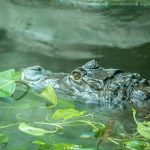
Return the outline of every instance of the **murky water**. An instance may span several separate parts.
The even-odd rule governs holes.
[[[90,9],[69,9],[65,7],[50,7],[42,8],[25,5],[21,6],[3,2],[3,6],[7,6],[5,11],[3,7],[1,10],[8,13],[7,14],[8,19],[3,20],[4,16],[1,13],[1,20],[4,21],[0,23],[0,71],[6,70],[10,68],[14,68],[18,70],[33,65],[40,65],[55,72],[70,72],[74,69],[82,65],[88,61],[94,59],[98,61],[100,66],[107,68],[119,68],[128,72],[138,72],[145,78],[150,79],[150,28],[150,9],[148,8],[112,8],[96,10]],[[31,122],[45,120],[45,117],[53,112],[45,107],[45,102],[41,99],[33,95],[29,95],[19,101],[0,99],[0,123],[3,125],[17,123],[22,121]],[[93,139],[83,139],[79,138],[80,128],[66,128],[64,134],[56,137],[45,136],[44,138],[30,136],[19,131],[16,124],[15,126],[9,127],[2,131],[10,137],[10,142],[6,145],[1,145],[0,149],[11,150],[16,150],[22,147],[29,149],[35,150],[37,149],[36,145],[32,144],[32,141],[39,139],[49,141],[53,143],[55,139],[59,143],[67,143],[82,144],[86,146],[95,146],[98,141]],[[124,128],[131,132],[133,124],[123,127],[126,122],[133,122],[132,113],[124,111],[116,112],[102,112],[96,107],[89,107],[82,104],[75,107],[80,110],[85,110],[94,115],[95,119],[104,123],[108,123],[109,119],[115,117],[116,123],[119,129],[118,130],[124,131]],[[104,144],[105,149],[110,149],[110,145]],[[82,128],[81,131],[88,131],[88,128]]]
[[[28,96],[27,96],[22,99],[18,101],[16,101],[12,99],[0,99],[0,106],[1,122],[1,126],[9,125],[11,125],[1,130],[1,132],[9,137],[9,142],[6,144],[2,144],[0,145],[0,149],[10,150],[15,150],[23,148],[26,149],[30,149],[37,150],[37,146],[32,143],[34,141],[39,140],[44,141],[50,144],[59,143],[71,143],[79,145],[82,145],[86,147],[95,147],[100,139],[90,138],[81,138],[80,136],[84,133],[92,132],[91,131],[91,127],[85,126],[69,126],[64,127],[64,129],[62,133],[61,132],[55,135],[51,134],[48,134],[44,136],[32,136],[22,132],[18,129],[19,123],[23,122],[30,123],[34,126],[51,130],[51,126],[50,128],[49,125],[39,125],[34,122],[49,122],[53,123],[54,122],[51,118],[52,114],[59,108],[66,108],[68,107],[63,107],[60,105],[56,108],[52,108],[50,109],[46,107],[46,104],[44,100],[32,94],[28,94]],[[101,111],[100,112],[99,107],[89,107],[84,104],[76,104],[76,109],[80,110],[81,111],[87,111],[87,113],[92,114],[94,118],[90,120],[106,124],[108,124],[111,118],[115,121],[114,131],[115,133],[114,134],[121,132],[121,133],[125,133],[133,130],[128,128],[133,128],[134,122],[132,118],[131,111],[130,113],[125,111],[120,111],[120,113],[111,111]],[[100,145],[105,148],[105,150],[110,149],[110,147],[115,149],[115,145],[105,142]],[[125,126],[126,122],[130,120],[133,122],[127,125],[129,126]],[[128,118],[125,117],[128,116]]]

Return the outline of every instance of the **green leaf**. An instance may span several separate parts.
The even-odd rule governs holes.
[[[39,147],[39,150],[97,150],[97,148],[82,148],[81,146],[74,144],[61,143],[55,144],[50,144],[46,142],[39,140],[31,142],[38,145],[39,145],[40,149]]]
[[[54,149],[57,150],[81,150],[79,149],[80,147],[80,146],[73,144],[67,144],[62,143],[58,144],[54,144]]]
[[[141,122],[143,123],[138,123],[137,128],[138,133],[139,133],[144,137],[148,139],[150,139],[150,122]]]
[[[85,112],[81,112],[77,110],[71,108],[69,109],[59,109],[54,113],[52,117],[55,119],[62,119],[66,120],[77,117],[82,116],[84,113],[85,115]]]
[[[61,150],[81,150],[79,149],[80,147],[80,146],[73,144],[66,144],[62,143],[51,145],[45,142],[41,141],[38,140],[38,141],[31,142],[40,146],[40,149],[44,150],[48,149],[52,148],[50,149]]]
[[[58,107],[61,108],[73,108],[74,109],[75,108],[75,104],[69,101],[62,99],[58,99]]]
[[[14,93],[16,85],[14,77],[15,77],[15,70],[13,69],[8,70],[3,72],[0,72],[0,97],[6,97],[10,96]]]
[[[43,145],[48,144],[43,141],[38,140],[36,141],[31,142],[38,145]]]
[[[136,114],[136,110],[132,109],[133,113],[133,116],[135,121],[137,125],[137,130],[139,134],[148,139],[150,139],[150,122],[145,122],[147,121],[140,123],[142,122],[137,121],[135,116]]]
[[[20,80],[22,75],[22,72],[15,72],[14,80],[15,79],[16,80]]]
[[[79,148],[77,149],[73,149],[76,150],[97,150],[97,148]],[[102,150],[104,150],[103,148]],[[99,148],[99,150],[100,150],[100,149]]]
[[[31,135],[36,136],[42,136],[48,133],[50,133],[50,131],[40,128],[33,127],[25,123],[21,123],[19,126],[19,129],[24,132]]]
[[[31,142],[40,146],[40,149],[45,150],[50,148],[51,146],[51,145],[43,141],[38,140],[36,141]]]
[[[70,144],[60,143],[59,144],[55,144],[53,145],[53,149],[58,150],[97,150],[97,148],[82,148],[82,146],[74,144]]]
[[[104,136],[105,132],[107,131],[107,127],[104,125],[102,126],[100,126],[96,132],[95,130],[95,136],[96,138]]]
[[[43,98],[47,100],[48,100],[48,103],[49,101],[52,105],[56,106],[57,104],[57,98],[54,88],[51,86],[46,87],[39,95],[38,93],[38,95]]]
[[[130,140],[132,141],[128,141],[124,142],[126,148],[133,150],[145,150],[143,149],[147,148],[147,144],[145,142],[137,140]]]
[[[0,143],[4,143],[2,144],[7,143],[8,143],[9,139],[8,136],[4,135],[5,134],[0,134]]]

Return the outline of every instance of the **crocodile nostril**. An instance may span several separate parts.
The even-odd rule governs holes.
[[[34,66],[30,69],[36,71],[41,72],[45,69],[44,68],[38,65],[36,66]]]
[[[40,72],[44,69],[40,66],[36,66],[36,67],[32,69],[35,70],[39,72]]]
[[[37,71],[41,72],[42,70],[42,68],[40,67],[36,69],[38,70]]]

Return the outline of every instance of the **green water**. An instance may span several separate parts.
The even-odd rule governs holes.
[[[19,70],[32,65],[40,65],[54,72],[70,72],[74,69],[82,65],[88,61],[94,59],[98,61],[100,66],[107,68],[118,68],[128,72],[138,72],[145,78],[150,79],[150,27],[150,7],[110,7],[91,9],[73,7],[69,8],[64,6],[60,8],[59,5],[55,6],[47,5],[39,0],[36,4],[34,0],[31,6],[30,2],[13,0],[7,1],[2,0],[0,8],[0,71],[3,71],[12,68]],[[51,115],[55,112],[56,108],[48,109],[44,100],[28,92],[28,95],[18,101],[6,98],[0,98],[0,125],[5,125],[14,124],[14,125],[0,130],[0,132],[8,136],[10,141],[6,144],[0,144],[0,150],[38,150],[38,145],[31,143],[36,140],[42,140],[51,144],[58,143],[67,143],[81,145],[88,147],[95,147],[98,142],[98,139],[91,138],[87,139],[80,138],[80,134],[92,130],[88,127],[65,127],[63,132],[55,136],[49,135],[41,137],[35,137],[22,132],[18,128],[18,123],[23,122],[30,122],[30,123],[46,121],[46,117]],[[134,130],[135,124],[133,119],[131,110],[115,112],[113,110],[105,111],[93,106],[87,106],[84,104],[75,103],[75,108],[81,111],[86,111],[94,116],[93,120],[106,124],[107,124],[111,118],[115,120],[114,134],[121,132],[126,132],[130,133]],[[101,144],[105,150],[116,149],[113,143],[105,142]],[[50,128],[47,126],[43,126],[41,127]],[[16,96],[20,95],[20,93],[15,95]]]
[[[18,129],[19,123],[24,122],[30,123],[37,127],[46,128],[46,129],[50,129],[51,128],[47,125],[38,125],[34,123],[37,122],[47,122],[47,116],[51,121],[51,117],[54,112],[55,112],[57,108],[63,108],[62,106],[60,107],[60,105],[55,108],[47,108],[44,100],[32,94],[28,94],[27,96],[22,99],[18,101],[14,101],[13,99],[2,99],[1,97],[0,105],[1,121],[1,125],[13,125],[3,129],[1,129],[1,132],[9,137],[9,142],[6,144],[1,144],[0,147],[1,149],[10,150],[15,150],[23,148],[24,149],[31,149],[35,150],[39,147],[32,143],[33,141],[40,140],[44,141],[50,144],[59,143],[66,143],[73,144],[82,145],[85,147],[94,147],[98,144],[98,139],[93,138],[80,138],[80,137],[82,133],[86,133],[91,131],[91,128],[87,126],[78,126],[64,127],[64,128],[63,132],[58,133],[58,135],[48,134],[44,136],[36,137],[27,134],[22,132]],[[114,131],[119,133],[119,132],[123,133],[127,131],[124,130],[130,130],[132,129],[128,129],[131,124],[131,126],[134,124],[131,112],[129,113],[125,111],[120,111],[120,113],[111,111],[101,111],[100,112],[99,107],[89,107],[84,104],[75,104],[75,108],[81,111],[86,111],[91,114],[95,117],[91,120],[106,124],[108,123],[110,119],[114,119],[115,121]],[[106,144],[105,142],[100,145],[106,149],[106,150],[115,147],[114,145],[107,142]],[[128,124],[128,126],[125,125],[127,121],[131,121],[133,123]],[[128,116],[128,118],[125,117]],[[63,107],[66,108],[68,107]]]

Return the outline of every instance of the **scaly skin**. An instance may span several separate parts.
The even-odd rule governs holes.
[[[128,107],[136,106],[137,107],[142,107],[149,104],[150,100],[150,86],[146,79],[144,79],[137,73],[125,73],[118,69],[106,69],[98,66],[98,63],[94,60],[88,62],[84,65],[74,70],[70,73],[54,73],[50,71],[46,70],[42,66],[37,66],[29,67],[24,70],[22,74],[22,80],[28,83],[34,89],[40,91],[49,85],[53,86],[57,92],[62,92],[68,95],[74,99],[81,100],[86,103],[96,104],[102,107],[122,109]]]

